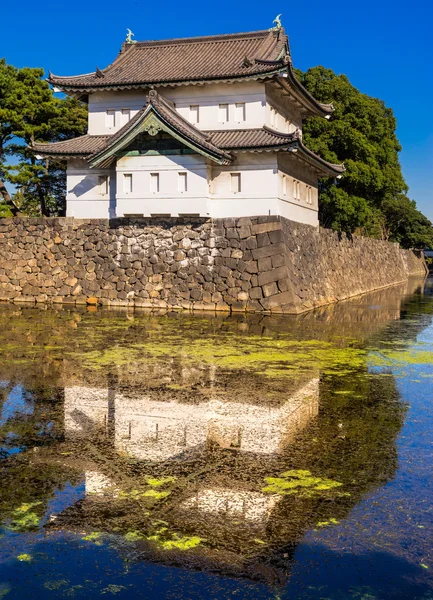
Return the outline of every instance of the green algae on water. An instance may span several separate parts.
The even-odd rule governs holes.
[[[159,500],[166,497],[170,495],[170,491],[159,491],[152,489],[151,489],[142,493],[142,497],[153,498],[151,499]]]
[[[317,527],[326,527],[332,525],[336,525],[340,523],[337,519],[333,518],[331,518],[327,521],[322,521],[317,523]]]
[[[135,542],[144,539],[144,535],[135,529],[134,531],[129,531],[124,535],[124,539],[129,542]]]
[[[12,531],[22,532],[26,531],[30,531],[38,528],[40,521],[40,516],[31,510],[31,509],[42,504],[42,502],[38,502],[28,503],[24,503],[14,510],[9,527]]]
[[[164,550],[172,550],[176,549],[178,550],[185,551],[196,547],[200,545],[203,539],[197,536],[183,536],[178,534],[174,534],[172,538],[164,540],[160,536],[156,535],[150,536],[147,539],[156,543],[158,547]]]
[[[161,547],[166,550],[170,550],[175,549],[185,551],[196,547],[202,543],[202,538],[195,536],[190,537],[184,536],[180,536],[174,539],[161,542]]]
[[[99,532],[92,532],[82,537],[82,540],[87,541],[91,541],[96,542],[101,538],[102,534]]]
[[[155,478],[146,478],[146,483],[151,486],[154,487],[160,487],[176,481],[176,477],[170,476],[162,478],[159,479]]]
[[[281,474],[279,477],[266,477],[265,481],[268,485],[262,488],[262,492],[283,495],[292,495],[297,494],[303,496],[311,496],[318,495],[325,493],[343,485],[341,482],[330,479],[312,476],[311,472],[307,470],[291,470]]]
[[[166,334],[165,340],[149,338],[145,342],[82,352],[81,359],[86,367],[93,370],[98,370],[111,365],[124,366],[132,362],[149,364],[165,357],[180,358],[184,364],[203,364],[215,366],[227,370],[251,370],[269,377],[291,377],[297,372],[304,373],[312,368],[319,368],[325,370],[330,374],[340,374],[342,368],[349,373],[364,366],[367,354],[365,350],[353,347],[347,348],[336,347],[330,342],[315,340],[302,340],[276,339],[272,337],[240,336],[231,336],[226,336],[220,340],[211,335],[188,340],[188,345],[177,343]],[[168,384],[168,387],[174,390],[183,388],[176,384]]]
[[[32,556],[32,555],[26,553],[22,553],[24,554],[21,554],[16,557],[18,561],[23,562],[31,562],[33,557]]]

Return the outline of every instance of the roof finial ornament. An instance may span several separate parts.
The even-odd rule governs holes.
[[[128,28],[127,29],[126,43],[129,44],[135,44],[136,42],[137,41],[132,39],[132,38],[135,34]]]
[[[282,25],[281,18],[282,14],[281,13],[276,16],[276,17],[273,21],[273,22],[275,25],[271,30],[277,31],[281,29],[282,29]]]

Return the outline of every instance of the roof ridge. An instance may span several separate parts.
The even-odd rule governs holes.
[[[256,127],[252,128],[244,128],[224,129],[205,130],[201,130],[211,135],[215,133],[228,132],[232,132],[261,131],[265,128],[263,127]]]
[[[279,40],[279,36],[277,32],[273,30],[269,30],[267,36],[263,39],[262,43],[256,52],[256,59],[266,60],[270,54],[272,49],[276,44]]]
[[[207,40],[212,41],[218,41],[220,38],[222,42],[228,39],[233,39],[249,37],[258,37],[261,35],[268,34],[270,30],[264,29],[266,30],[258,30],[254,31],[220,34],[213,34],[202,36],[194,36],[178,38],[168,38],[157,40],[146,40],[138,41],[134,44],[129,44],[123,43],[128,47],[135,47],[151,45],[170,45],[173,43],[191,43],[198,42],[202,43]]]

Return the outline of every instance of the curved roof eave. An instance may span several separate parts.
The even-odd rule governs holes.
[[[275,78],[278,84],[283,87],[286,85],[296,97],[298,101],[302,104],[310,115],[329,117],[334,111],[334,107],[332,103],[328,104],[320,103],[299,81],[296,77],[294,71],[291,61],[288,61],[286,65],[285,72],[281,78]]]
[[[299,138],[291,144],[291,148],[288,149],[292,151],[299,151],[300,155],[308,162],[312,164],[322,171],[324,177],[340,177],[346,170],[344,164],[335,164],[327,161],[305,146],[300,138]]]

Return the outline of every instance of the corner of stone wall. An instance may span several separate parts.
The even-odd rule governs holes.
[[[293,296],[289,288],[286,260],[280,218],[276,216],[265,216],[212,220],[212,243],[214,247],[215,263],[214,269],[218,279],[217,286],[228,286],[222,295],[222,300],[233,311],[263,311],[282,312],[282,305],[293,302]]]

